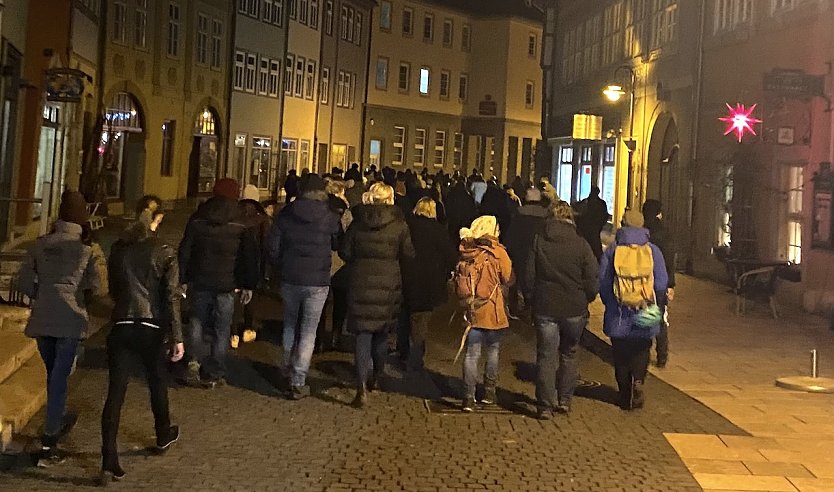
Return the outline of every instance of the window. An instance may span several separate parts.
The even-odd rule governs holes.
[[[626,21],[624,52],[625,56],[629,58],[639,56],[645,48],[644,43],[645,24],[644,3],[650,0],[627,0],[625,11]],[[581,32],[577,31],[577,43],[581,43]]]
[[[329,103],[330,79],[330,70],[327,66],[322,68],[320,87],[321,99],[321,103],[325,105]]]
[[[421,95],[428,95],[430,91],[430,68],[426,67],[421,67],[420,72],[419,87],[419,91]]]
[[[355,96],[357,81],[357,75],[351,72],[350,77],[349,104],[350,109],[355,107]]]
[[[380,28],[386,31],[390,31],[391,27],[391,23],[392,5],[390,1],[384,0],[380,2]]]
[[[261,189],[268,189],[270,182],[269,176],[271,159],[271,138],[267,137],[263,137],[253,136],[251,140],[251,147],[249,183],[254,185]]]
[[[310,0],[310,5],[309,26],[314,29],[318,29],[319,19],[319,4],[318,0]]]
[[[136,7],[134,15],[134,43],[137,48],[147,48],[147,0],[136,0]]]
[[[389,58],[379,57],[377,61],[376,70],[376,88],[379,89],[386,90],[388,85]]]
[[[652,26],[652,49],[659,48],[676,41],[677,29],[678,9],[677,0],[653,0],[653,10],[654,12]]]
[[[776,13],[782,11],[793,9],[794,7],[795,0],[772,0],[772,13]]]
[[[532,81],[527,81],[526,85],[525,96],[525,106],[528,108],[533,108],[535,101],[535,83]]]
[[[466,101],[468,98],[468,74],[461,74],[459,78],[459,92],[458,97],[460,101]]]
[[[217,69],[221,68],[223,47],[222,45],[223,25],[221,21],[215,19],[212,23],[212,34],[211,57],[211,67]]]
[[[426,14],[424,18],[423,35],[423,40],[427,42],[433,42],[434,36],[433,37],[434,31],[433,29],[434,25],[434,14]]]
[[[401,63],[399,68],[398,81],[398,89],[403,92],[409,91],[410,87],[410,64],[406,63]]]
[[[173,176],[173,167],[174,145],[176,122],[171,120],[164,120],[162,127],[163,139],[162,143],[161,162],[161,176]]]
[[[180,23],[180,10],[178,4],[171,2],[169,5],[168,13],[167,40],[167,52],[168,56],[175,57],[179,57],[179,45]]]
[[[334,9],[334,5],[332,0],[328,0],[325,5],[324,24],[324,30],[327,35],[333,35],[333,23]]]
[[[248,0],[238,0],[238,12],[244,14],[248,13],[247,12]]]
[[[354,15],[355,13],[353,8],[349,6],[348,10],[347,25],[347,35],[345,39],[350,42],[353,42],[354,36],[354,31],[355,23]]]
[[[736,24],[745,23],[749,22],[752,16],[753,0],[737,0],[738,5],[737,6]]]
[[[297,162],[298,140],[285,138],[282,141],[282,145],[281,152],[283,168],[287,170],[293,169],[297,169]]]
[[[409,8],[404,8],[402,14],[402,32],[403,36],[409,37],[413,36],[413,10]]]
[[[337,75],[337,81],[335,99],[335,103],[337,107],[342,107],[346,98],[345,91],[345,86],[346,84],[344,71],[340,70]]]
[[[401,166],[403,164],[404,156],[404,151],[406,139],[406,128],[402,126],[394,126],[394,134],[392,142],[393,147],[392,160],[392,164]]]
[[[621,59],[623,51],[622,12],[622,2],[618,2],[606,8],[603,14],[603,36],[602,59],[602,66],[607,66],[616,63]]]
[[[304,74],[306,63],[305,58],[301,57],[296,57],[295,66],[295,91],[294,93],[296,97],[302,97],[304,94]]]
[[[338,167],[342,169],[346,169],[348,162],[348,146],[344,144],[333,144],[332,149],[332,153],[331,166]]]
[[[415,131],[414,154],[413,162],[414,166],[423,166],[425,158],[425,147],[427,130],[422,128],[416,128]]]
[[[257,57],[255,54],[247,53],[246,58],[245,85],[245,89],[247,92],[254,93],[256,89],[256,79]]]
[[[276,60],[270,60],[270,64],[268,80],[268,95],[271,97],[278,97],[279,95],[280,80],[281,70],[280,61]]]
[[[317,72],[316,67],[316,61],[307,61],[306,84],[306,88],[305,97],[310,100],[313,100],[315,91],[315,84]]]
[[[464,137],[462,133],[457,133],[457,131],[454,135],[453,160],[453,164],[455,168],[459,168],[462,164],[463,160],[463,151]]]
[[[797,264],[801,262],[803,207],[804,169],[802,166],[791,166],[786,169],[786,173],[787,207],[787,260]]]
[[[234,81],[234,90],[244,90],[245,82],[245,64],[246,56],[245,52],[238,50],[235,54]]]
[[[363,20],[361,12],[356,12],[355,17],[355,22],[354,37],[353,37],[355,45],[361,45],[362,38],[363,24]]]
[[[446,132],[441,130],[436,130],[435,133],[434,158],[434,167],[441,167],[445,164],[446,140]]]
[[[599,187],[601,191],[600,197],[606,202],[609,215],[614,213],[613,209],[616,190],[616,146],[613,144],[607,144],[603,146],[602,165],[602,170],[600,177]]]
[[[471,47],[471,28],[469,24],[463,24],[461,31],[461,49],[466,52],[470,51]]]
[[[260,1],[258,0],[248,0],[247,12],[249,16],[257,18],[259,17],[259,13]]]
[[[120,2],[115,2],[113,5],[114,9],[113,18],[113,41],[119,43],[126,43],[126,7],[124,3]]]
[[[262,8],[263,20],[265,22],[271,22],[273,4],[273,0],[263,0],[263,10]]]
[[[258,95],[268,95],[269,91],[269,61],[266,57],[261,57],[260,59],[258,75]]]
[[[347,40],[348,22],[348,8],[344,6],[341,9],[341,15],[340,20],[341,18],[340,29],[340,36],[342,40]]]
[[[303,168],[308,168],[310,160],[310,141],[306,140],[301,140],[300,145],[299,165]]]
[[[299,0],[298,13],[298,19],[300,23],[304,24],[308,24],[309,8],[309,0]]]
[[[206,15],[200,14],[198,16],[198,21],[196,37],[196,58],[198,64],[208,64],[208,50],[209,26],[210,20]]]
[[[290,19],[295,19],[297,18],[298,6],[298,0],[287,0],[288,2],[288,14]]]
[[[443,26],[443,37],[442,41],[444,47],[451,48],[453,45],[454,34],[453,19],[445,19]]]
[[[443,70],[440,74],[440,80],[439,87],[440,97],[443,99],[448,99],[450,91],[450,79],[451,75],[449,71]]]
[[[528,49],[527,47],[528,56],[532,58],[536,58],[537,52],[538,39],[536,33],[530,33],[528,37]]]
[[[294,55],[287,55],[285,62],[284,89],[286,95],[292,95],[293,91],[293,85]]]
[[[272,9],[270,22],[277,26],[281,26],[283,23],[283,6],[284,0],[273,0],[273,4]]]
[[[556,184],[557,193],[563,200],[570,201],[572,194],[573,168],[573,147],[569,146],[561,146],[559,153],[559,169]]]
[[[739,24],[748,23],[751,18],[752,8],[753,4],[752,0],[716,0],[714,20],[714,32],[717,32],[731,29]]]

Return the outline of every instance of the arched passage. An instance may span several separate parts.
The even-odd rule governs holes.
[[[192,147],[189,160],[189,167],[187,196],[192,197],[211,192],[215,182],[220,173],[218,168],[219,142],[218,136],[220,132],[219,124],[220,120],[217,110],[211,106],[204,106],[197,114],[194,121]]]
[[[649,198],[657,199],[661,201],[669,200],[671,189],[672,174],[676,172],[680,147],[679,143],[678,128],[673,116],[669,113],[663,113],[657,119],[654,126],[649,144],[646,170],[647,174],[646,193],[644,199]]]
[[[145,115],[135,95],[129,92],[123,91],[115,93],[107,100],[98,150],[98,161],[96,187],[96,196],[101,199],[113,201],[124,201],[126,210],[131,209],[134,203],[138,201],[144,189],[145,153]]]

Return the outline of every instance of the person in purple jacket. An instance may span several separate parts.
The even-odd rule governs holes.
[[[618,245],[650,245],[652,253],[655,297],[660,300],[665,294],[669,283],[664,259],[661,250],[649,241],[649,231],[645,228],[643,215],[637,210],[627,210],[623,218],[623,227],[617,231],[615,244],[608,247],[600,260],[600,297],[605,307],[604,320],[604,333],[611,339],[613,352],[615,374],[619,391],[620,405],[625,411],[640,408],[644,405],[643,385],[647,374],[652,342],[659,332],[662,314],[648,326],[638,320],[641,314],[640,310],[621,305],[614,291],[616,276],[614,269],[614,255]]]

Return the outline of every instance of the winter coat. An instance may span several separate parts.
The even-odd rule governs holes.
[[[352,188],[348,188],[345,192],[345,195],[351,208],[358,205],[362,204],[362,196],[364,193],[366,191],[361,178],[357,180]]]
[[[330,286],[331,252],[338,246],[339,216],[329,208],[326,195],[322,191],[322,196],[314,198],[302,197],[285,206],[276,219],[269,236],[268,245],[273,265],[280,270],[282,282],[297,286]]]
[[[450,240],[445,227],[436,220],[421,216],[412,215],[407,221],[416,257],[403,263],[404,295],[411,312],[423,312],[430,311],[448,301],[448,280],[457,260],[458,252]]]
[[[600,279],[599,290],[601,299],[605,307],[604,322],[604,333],[611,338],[653,338],[659,331],[659,325],[649,329],[635,329],[634,320],[637,310],[620,305],[614,293],[615,274],[614,269],[614,256],[617,245],[641,245],[650,244],[652,252],[654,265],[654,287],[656,295],[660,298],[665,294],[668,283],[664,258],[659,248],[649,242],[649,231],[644,228],[625,227],[617,231],[615,243],[608,247],[602,257],[600,264]]]
[[[217,293],[231,292],[237,288],[251,290],[255,289],[260,279],[259,266],[259,250],[255,232],[247,228],[241,219],[240,208],[236,200],[220,197],[213,197],[201,205],[189,220],[179,247],[180,282],[198,291],[205,291]]]
[[[488,188],[488,186],[485,182],[481,181],[475,181],[470,184],[471,193],[477,205],[480,206],[483,198]]]
[[[169,331],[170,340],[175,343],[183,342],[183,333],[180,315],[181,291],[179,281],[179,271],[175,249],[156,238],[143,222],[136,222],[126,229],[112,248],[108,263],[108,272],[111,298],[115,301],[111,317],[114,322],[125,320],[148,322]]]
[[[546,224],[542,233],[536,236],[532,242],[532,250],[528,257],[522,284],[526,298],[532,299],[533,311],[534,315],[562,319],[580,316],[588,313],[588,304],[596,298],[599,286],[597,261],[586,241],[578,235],[572,224],[550,219]]]
[[[462,183],[459,183],[450,189],[445,200],[445,210],[448,223],[449,236],[457,243],[459,240],[459,232],[461,228],[468,227],[471,223],[478,215],[477,207],[473,198],[466,190],[466,186]]]
[[[283,187],[285,191],[286,195],[287,203],[291,202],[291,199],[297,197],[298,193],[298,186],[299,176],[291,174],[286,177]]]
[[[402,280],[400,262],[413,258],[415,254],[408,227],[399,208],[392,205],[361,205],[353,209],[353,221],[344,238],[340,250],[340,256],[348,265],[348,328],[352,333],[367,332],[382,332],[394,325],[400,312]]]
[[[85,305],[85,291],[98,291],[101,283],[92,248],[81,242],[82,229],[80,225],[59,220],[55,223],[54,232],[38,239],[28,253],[19,271],[19,287],[21,292],[32,299],[32,309],[25,332],[28,337],[50,337],[82,339],[86,337],[89,325],[88,316]]]
[[[511,217],[510,213],[509,198],[506,192],[494,185],[489,185],[486,190],[480,202],[479,211],[479,216],[489,215],[495,216],[498,222],[502,239],[503,239],[509,229]]]
[[[265,245],[267,236],[271,227],[271,220],[262,206],[257,200],[245,199],[239,202],[241,215],[240,222],[255,235],[258,244],[259,252],[258,258],[259,262],[259,271],[262,278],[265,267],[268,261],[268,256]]]
[[[673,240],[668,233],[665,225],[662,220],[655,217],[650,218],[646,218],[645,227],[649,230],[650,236],[650,241],[658,247],[662,253],[664,258],[668,279],[668,288],[675,288],[676,283],[675,278],[675,267],[674,263],[676,254]]]
[[[509,322],[502,287],[507,286],[511,283],[513,277],[512,273],[512,263],[504,246],[499,243],[497,238],[486,236],[476,239],[465,239],[461,241],[459,248],[461,261],[470,260],[480,255],[491,255],[498,265],[500,284],[492,296],[483,304],[474,311],[471,322],[474,328],[489,329],[501,329],[509,327]]]
[[[577,204],[577,208],[579,212],[577,216],[577,228],[581,236],[585,238],[597,258],[601,257],[603,251],[601,243],[600,233],[610,217],[605,201],[595,196],[590,196]]]
[[[525,271],[535,236],[543,231],[548,213],[546,208],[537,203],[530,203],[519,208],[505,236],[506,247],[515,268],[517,277],[521,279],[525,278]]]

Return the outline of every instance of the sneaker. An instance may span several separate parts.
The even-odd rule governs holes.
[[[187,372],[183,381],[185,385],[193,387],[201,387],[200,363],[196,361],[189,361],[187,367]]]
[[[480,401],[484,405],[492,405],[496,403],[496,387],[484,387],[484,394]]]
[[[47,468],[64,463],[68,458],[67,453],[55,446],[43,446],[41,450],[37,453],[36,462],[37,467],[42,468]]]
[[[180,436],[180,430],[178,425],[172,425],[169,429],[168,435],[162,439],[157,438],[156,450],[161,452],[165,451],[170,448],[173,444],[177,442]]]
[[[553,413],[551,409],[546,407],[537,407],[537,413],[536,417],[538,420],[547,421],[551,419]]]
[[[292,386],[289,393],[289,399],[296,401],[298,401],[310,396],[311,392],[310,387],[306,385],[300,386]]]
[[[257,336],[257,332],[254,332],[256,331],[250,329],[246,329],[243,333],[242,339],[243,343],[250,343],[256,340]]]
[[[365,387],[359,387],[356,394],[355,399],[351,402],[351,406],[357,409],[363,409],[367,407],[368,403],[368,395]]]
[[[222,378],[217,378],[201,380],[200,384],[202,388],[207,389],[213,389],[224,386],[227,384],[225,379],[221,377]]]
[[[645,401],[645,397],[643,389],[643,381],[635,380],[633,384],[632,394],[633,392],[632,401],[632,409],[640,409],[644,407]]]
[[[126,472],[118,465],[112,466],[114,467],[103,468],[100,475],[98,484],[102,487],[107,487],[110,482],[116,482],[120,481],[125,478]]]
[[[470,413],[474,412],[475,408],[475,399],[470,397],[463,400],[461,410],[466,413]]]
[[[567,403],[559,403],[559,404],[555,406],[554,410],[558,413],[565,415],[569,414],[570,412],[570,405]]]
[[[240,337],[237,335],[231,335],[230,345],[232,349],[236,349],[239,347],[240,341]]]

